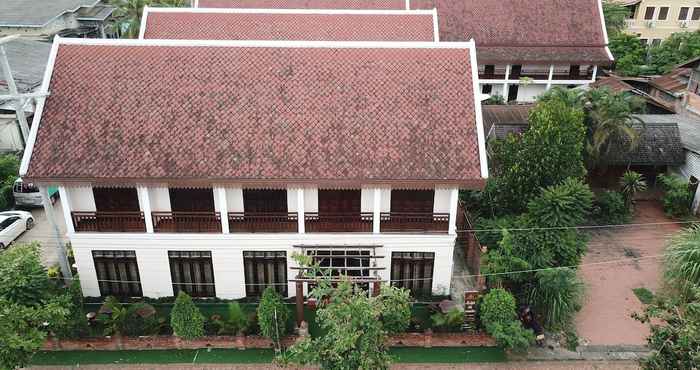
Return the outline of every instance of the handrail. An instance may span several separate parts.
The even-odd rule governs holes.
[[[177,232],[214,233],[221,232],[221,223],[220,212],[193,211],[195,212],[171,211],[169,212],[157,211],[152,213],[153,224],[155,232]]]
[[[230,232],[293,232],[297,232],[298,226],[298,213],[294,212],[229,212],[228,216]]]
[[[75,231],[78,232],[146,232],[144,216],[143,212],[137,211],[111,211],[107,212],[91,211],[73,211],[71,215]]]
[[[381,228],[381,232],[434,232],[447,233],[449,225],[449,213],[417,212],[383,212],[380,214]]]
[[[330,213],[308,212],[304,214],[305,224],[305,228],[307,232],[371,232],[373,223],[373,213],[369,212],[346,212]]]

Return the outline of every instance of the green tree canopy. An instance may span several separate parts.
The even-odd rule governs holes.
[[[615,59],[615,73],[624,76],[636,76],[648,72],[650,67],[646,65],[646,61],[647,47],[643,44],[638,36],[625,33],[618,33],[610,36],[609,43],[609,48]]]
[[[603,0],[603,7],[604,19],[607,32],[610,36],[618,34],[622,32],[626,26],[625,21],[631,11],[626,7],[616,2],[608,0]]]
[[[675,66],[694,58],[700,56],[700,31],[682,32],[674,33],[662,42],[659,46],[651,48],[649,52],[650,64],[651,68],[650,73],[662,74],[670,72]]]

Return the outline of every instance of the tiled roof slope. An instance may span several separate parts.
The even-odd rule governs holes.
[[[476,42],[479,62],[511,62],[515,63],[538,62],[569,62],[606,63],[610,62],[605,49],[605,37],[597,0],[411,0],[411,9],[428,9],[437,8],[441,41],[462,41],[474,38]]]
[[[148,11],[144,35],[145,39],[227,40],[292,40],[325,41],[434,41],[433,17],[430,13],[422,14],[283,14],[261,13],[207,13],[186,11],[178,12],[166,12]]]
[[[198,7],[203,8],[272,8],[295,9],[406,9],[405,0],[198,0]]]
[[[292,183],[308,181],[335,184],[386,183],[456,184],[470,188],[482,186],[469,49],[426,42],[423,48],[389,47],[358,48],[354,47],[306,47],[238,46],[145,46],[141,41],[120,46],[108,45],[60,44],[44,111],[26,176],[32,180],[95,181],[115,182],[120,179],[171,182],[203,181],[268,184],[273,182]]]

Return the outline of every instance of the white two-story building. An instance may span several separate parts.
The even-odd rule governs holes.
[[[258,295],[269,285],[288,297],[296,295],[294,278],[300,272],[291,256],[295,253],[310,255],[335,274],[346,274],[363,283],[386,282],[409,288],[417,296],[449,291],[457,229],[459,189],[481,189],[488,174],[484,144],[474,43],[321,41],[96,40],[56,38],[42,89],[50,95],[39,101],[20,175],[40,186],[58,185],[83,292],[87,296],[171,296],[182,290],[199,297],[237,298]]]

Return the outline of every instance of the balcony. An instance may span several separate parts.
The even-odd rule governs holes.
[[[228,217],[230,233],[264,233],[287,232],[296,233],[298,230],[298,214],[294,212],[229,212]]]
[[[73,224],[76,232],[145,232],[146,230],[143,212],[71,212]]]
[[[368,212],[336,213],[321,213],[315,212],[311,213],[307,212],[305,215],[305,230],[312,233],[317,232],[372,232],[373,226],[373,214]]]
[[[174,212],[152,212],[153,227],[155,232],[194,233],[222,233],[220,212],[184,212],[176,211]]]
[[[381,232],[411,232],[434,233],[447,233],[449,225],[449,213],[429,213],[425,212],[419,213],[414,212],[410,213],[406,212],[386,212],[381,214],[380,222]]]

